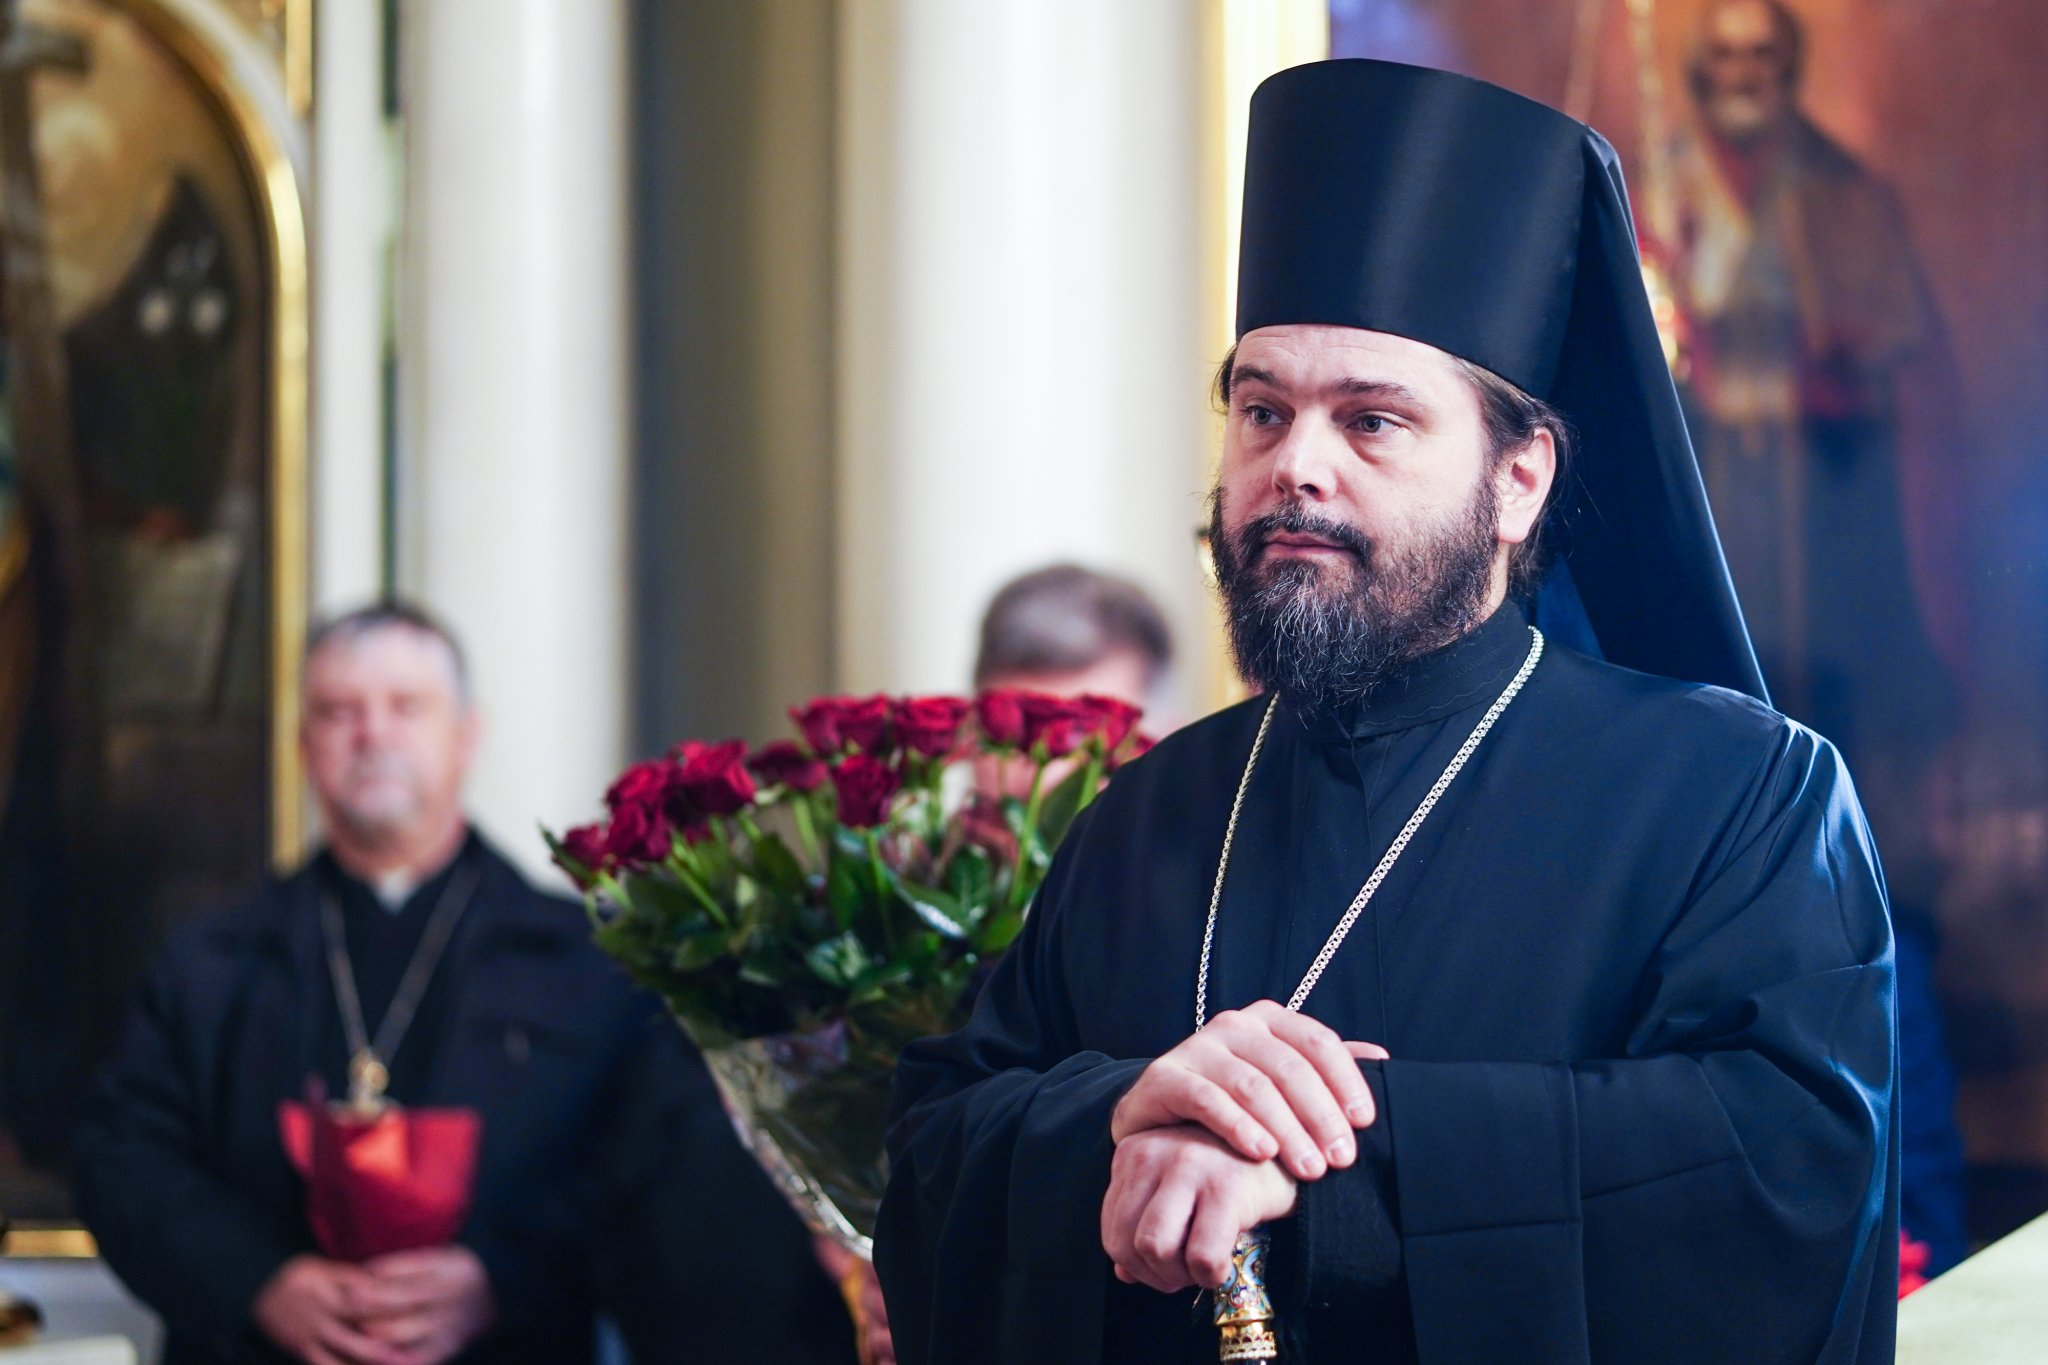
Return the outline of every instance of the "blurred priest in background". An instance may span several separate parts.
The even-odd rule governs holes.
[[[1237,1359],[1521,1362],[1892,1359],[1898,1257],[1892,951],[1882,878],[1849,775],[1829,742],[1770,709],[1718,546],[1643,287],[1618,163],[1596,132],[1504,90],[1438,71],[1351,60],[1300,67],[1268,79],[1252,100],[1235,348],[1219,375],[1227,416],[1211,538],[1233,652],[1259,696],[1166,738],[1079,819],[966,1029],[910,1048],[900,1068],[876,1258],[905,1362]]]
[[[107,1262],[167,1324],[166,1364],[295,1360],[325,1365],[434,1365],[449,1360],[565,1365],[593,1358],[599,1308],[615,1317],[636,1362],[852,1360],[849,1322],[799,1223],[738,1143],[702,1064],[660,1008],[598,953],[580,906],[536,890],[467,823],[460,793],[479,735],[462,656],[450,633],[417,608],[382,604],[338,618],[313,634],[304,665],[303,759],[328,835],[324,850],[242,908],[173,938],[149,979],[78,1143],[77,1198]]]

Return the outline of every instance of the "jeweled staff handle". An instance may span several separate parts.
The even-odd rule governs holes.
[[[1243,1233],[1234,1246],[1230,1274],[1215,1294],[1214,1321],[1219,1330],[1219,1362],[1276,1361],[1280,1352],[1273,1322],[1275,1314],[1265,1281],[1265,1265],[1271,1237],[1262,1226]]]

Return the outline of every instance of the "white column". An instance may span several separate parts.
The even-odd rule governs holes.
[[[625,262],[626,69],[624,0],[424,0],[404,7],[409,181],[401,384],[406,436],[401,499],[401,583],[447,617],[468,646],[487,728],[470,802],[481,827],[532,870],[544,869],[545,851],[535,827],[590,819],[604,785],[624,756],[626,579],[624,495],[627,425]]]
[[[1204,338],[1200,211],[1202,5],[1183,0],[846,0],[841,37],[838,611],[839,679],[853,689],[961,688],[967,681],[979,612],[995,589],[1014,573],[1067,557],[1124,573],[1147,585],[1169,613],[1184,655],[1197,656],[1207,602],[1192,539],[1205,514],[1198,452],[1210,438],[1204,386],[1214,361]],[[1189,657],[1176,701],[1185,706],[1200,692],[1200,665]]]
[[[382,107],[383,59],[382,5],[364,3],[318,5],[311,207],[312,297],[311,589],[314,610],[321,615],[359,605],[379,592],[382,569],[384,402],[382,374],[386,260],[394,208]]]

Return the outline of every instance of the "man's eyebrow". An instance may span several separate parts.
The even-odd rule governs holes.
[[[1349,396],[1374,398],[1390,402],[1417,407],[1425,406],[1423,398],[1413,389],[1396,381],[1370,379],[1358,377],[1346,377],[1326,386],[1330,391]],[[1238,364],[1233,367],[1231,378],[1233,383],[1248,382],[1261,383],[1276,389],[1285,387],[1272,372],[1252,365]]]
[[[1424,406],[1424,401],[1416,391],[1405,385],[1394,381],[1347,377],[1329,387],[1348,396],[1363,396],[1409,406]]]

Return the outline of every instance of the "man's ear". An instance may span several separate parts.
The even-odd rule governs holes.
[[[1511,545],[1523,544],[1535,532],[1557,473],[1557,450],[1553,433],[1546,428],[1539,430],[1524,444],[1499,463],[1495,475],[1498,516],[1497,536],[1501,543]]]

